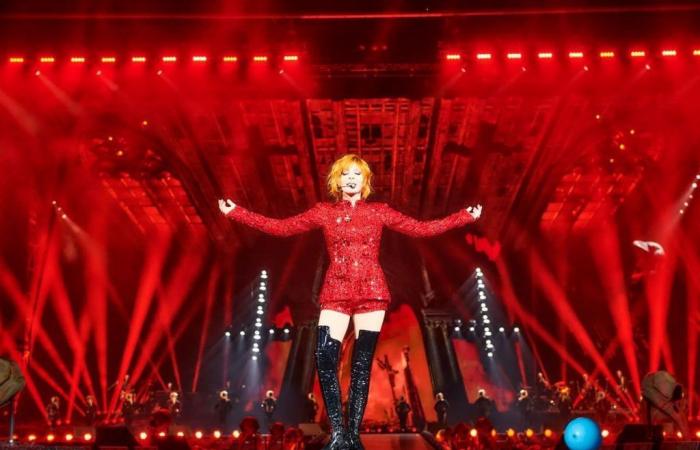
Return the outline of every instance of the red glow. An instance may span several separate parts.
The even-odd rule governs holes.
[[[69,433],[65,435],[65,441],[68,442],[72,441],[74,437],[72,434]]]
[[[513,60],[518,59],[516,60],[522,59],[522,54],[520,53],[514,52],[516,53],[508,53],[507,55],[507,59]]]
[[[15,64],[19,64],[24,63],[24,58],[22,57],[10,57],[9,60],[9,62]]]
[[[634,50],[630,52],[630,56],[634,58],[644,57],[646,54],[646,52],[642,50]]]
[[[475,57],[479,60],[489,60],[492,58],[492,54],[490,53],[478,53]]]
[[[228,63],[236,62],[238,61],[238,57],[237,56],[227,55],[229,56],[224,56],[222,59],[223,62]]]
[[[110,56],[108,57],[102,57],[101,60],[102,63],[115,63],[116,61],[116,57]]]
[[[256,62],[266,62],[268,59],[268,57],[264,55],[257,55],[253,57],[253,61]]]
[[[53,442],[55,439],[55,435],[53,434],[49,434],[46,436],[46,440],[49,442]]]
[[[43,56],[45,57],[40,57],[40,62],[43,63],[53,63],[55,62],[55,58],[51,56]]]
[[[144,56],[133,56],[131,59],[132,62],[137,63],[145,63],[146,61],[146,57]]]
[[[70,62],[73,63],[84,63],[85,61],[85,57],[75,56],[70,58]]]
[[[86,441],[91,441],[92,439],[92,434],[90,433],[85,433],[83,436],[83,440]]]
[[[192,61],[195,62],[206,62],[207,60],[207,56],[201,55],[196,55],[192,57]]]
[[[608,58],[613,58],[615,57],[615,53],[612,51],[601,51],[599,54],[601,58],[610,59]]]
[[[297,55],[284,55],[283,60],[286,61],[297,61],[299,60],[299,56]]]
[[[569,57],[573,59],[578,59],[583,58],[584,55],[583,52],[569,52]]]
[[[142,431],[141,433],[140,431],[139,438],[142,440],[146,440],[148,436],[148,434],[147,433]]]
[[[445,55],[445,59],[449,61],[454,61],[459,60],[461,59],[461,55],[456,53],[449,53]]]
[[[694,49],[693,52],[693,56],[700,56],[700,49]]]
[[[551,52],[539,52],[538,54],[538,58],[543,59],[550,59],[554,56],[553,55]]]
[[[664,57],[676,56],[677,55],[677,51],[674,49],[666,49],[661,52]]]
[[[177,57],[175,56],[163,56],[162,61],[165,62],[175,62],[177,61]]]

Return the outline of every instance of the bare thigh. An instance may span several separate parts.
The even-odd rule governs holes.
[[[360,330],[366,330],[380,332],[385,316],[385,311],[371,311],[369,312],[353,314],[353,321],[355,332],[355,338],[358,339]]]
[[[320,313],[318,325],[321,326],[328,326],[330,330],[330,334],[332,338],[342,342],[344,338],[349,325],[350,315],[345,314],[337,311],[324,309]]]

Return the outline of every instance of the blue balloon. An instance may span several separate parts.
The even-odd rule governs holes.
[[[601,431],[596,422],[586,417],[579,417],[569,422],[565,428],[564,433],[564,441],[567,447],[571,450],[596,450],[600,447],[602,440]]]

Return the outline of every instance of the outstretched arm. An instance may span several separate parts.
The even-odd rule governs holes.
[[[313,207],[302,213],[285,219],[277,219],[268,217],[255,213],[235,204],[228,199],[219,201],[220,209],[227,217],[268,234],[285,237],[301,233],[320,227],[320,219],[319,221],[320,208],[319,204],[314,205]]]
[[[441,219],[425,221],[421,221],[405,215],[393,209],[387,205],[383,205],[384,222],[387,227],[413,237],[423,237],[432,236],[443,233],[451,229],[462,226],[475,221],[479,216],[481,212],[481,207],[463,209],[459,211]]]

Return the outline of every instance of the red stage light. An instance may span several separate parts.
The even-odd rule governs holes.
[[[583,58],[584,55],[583,52],[569,52],[569,57],[573,59],[578,59]]]
[[[550,429],[545,429],[544,432],[544,436],[548,438],[550,438],[553,434],[552,430]]]
[[[195,432],[195,438],[198,439],[202,439],[203,435],[203,432],[198,430],[198,431]]]
[[[207,60],[207,56],[201,55],[196,55],[192,57],[192,61],[195,62],[206,62]]]
[[[146,440],[148,438],[148,434],[145,432],[143,431],[139,433],[139,438],[142,440]]]
[[[604,438],[606,438],[608,437],[610,433],[609,430],[605,429],[604,428],[601,432],[601,436]]]
[[[256,62],[266,62],[268,59],[268,57],[263,55],[257,55],[253,57],[253,61]]]
[[[102,57],[101,60],[102,63],[115,63],[116,61],[116,57],[111,56],[109,57]]]
[[[634,50],[630,52],[630,56],[634,58],[644,57],[646,54],[646,52],[642,50]]]
[[[40,62],[43,63],[53,63],[55,62],[55,58],[51,56],[43,56],[45,57],[40,57]]]
[[[222,58],[223,62],[228,63],[236,62],[238,61],[238,57],[236,56],[225,56]]]
[[[461,55],[456,53],[449,53],[445,55],[445,59],[449,61],[456,61],[461,59]]]
[[[667,50],[662,50],[662,56],[666,57],[675,56],[677,55],[677,51],[673,49],[665,49]]]
[[[162,438],[166,436],[166,433],[163,431],[161,431],[157,434],[159,435],[157,436]]]
[[[66,442],[70,442],[72,441],[74,437],[73,434],[68,433],[68,434],[65,435],[65,440]]]
[[[694,49],[693,52],[693,56],[700,56],[700,49]]]
[[[614,58],[615,54],[613,51],[602,51],[598,54],[602,58]]]
[[[234,430],[232,433],[232,435],[234,439],[238,439],[240,436],[240,431],[238,430]]]
[[[163,62],[175,62],[177,61],[177,57],[175,56],[163,56],[162,59]]]
[[[85,433],[83,436],[84,441],[91,441],[92,439],[92,434],[90,433]]]
[[[538,54],[538,58],[543,59],[550,59],[554,56],[553,55],[551,52],[539,52]]]
[[[131,59],[132,62],[137,63],[145,63],[146,61],[146,57],[144,56],[133,56]]]
[[[38,437],[34,434],[32,434],[28,435],[28,438],[27,438],[29,442],[34,442],[37,438]]]
[[[70,58],[70,62],[73,63],[84,63],[85,61],[85,57],[75,56]]]
[[[507,59],[516,60],[522,59],[522,53],[512,52],[507,54]]]
[[[50,433],[46,436],[46,440],[49,442],[53,442],[55,439],[55,435]]]
[[[283,60],[286,61],[297,61],[299,60],[299,56],[297,55],[284,55]]]
[[[213,433],[213,435],[215,439],[219,439],[221,436],[221,431],[217,430],[216,429]]]
[[[22,57],[10,57],[9,60],[9,62],[15,64],[19,64],[24,63],[24,58]]]
[[[489,60],[492,58],[492,54],[490,53],[478,53],[475,57],[479,60]]]
[[[176,434],[176,436],[180,438],[184,437],[184,432],[182,431],[178,431]]]

